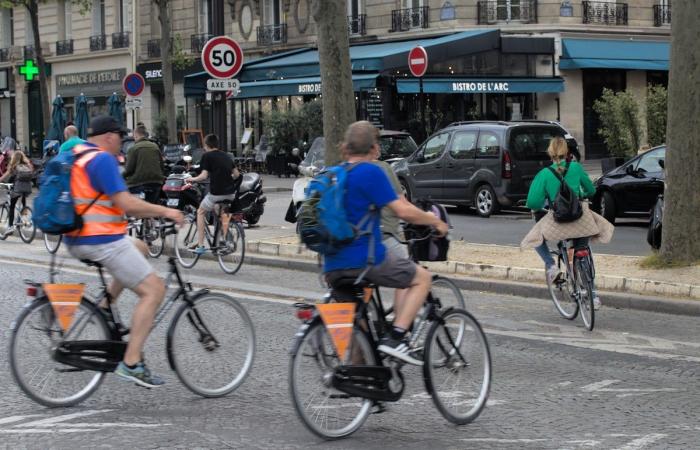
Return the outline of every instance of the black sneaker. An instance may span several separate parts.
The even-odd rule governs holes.
[[[378,351],[413,365],[422,366],[424,362],[415,358],[411,353],[412,351],[408,344],[406,339],[398,340],[388,336],[387,336],[380,339]]]

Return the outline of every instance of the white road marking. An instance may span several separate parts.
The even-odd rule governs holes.
[[[57,426],[70,427],[81,427],[104,428],[151,428],[163,426],[170,426],[173,424],[165,423],[152,424],[130,423],[67,423],[65,424],[57,424]]]
[[[113,411],[111,410],[90,410],[81,412],[58,416],[17,425],[14,427],[25,427],[29,428],[34,427],[51,427],[63,422],[77,418],[89,416],[103,413]]]
[[[648,434],[650,435],[643,436],[637,439],[633,440],[629,442],[623,446],[616,449],[617,450],[639,450],[664,438],[668,436],[665,434]]]
[[[33,414],[31,415],[23,415],[13,416],[2,418],[0,418],[0,425],[2,425],[21,421],[29,418],[45,416],[41,414]]]
[[[603,380],[603,381],[591,384],[581,387],[581,390],[588,392],[605,392],[616,393],[618,398],[622,398],[639,395],[643,395],[661,392],[678,392],[680,389],[670,388],[610,388],[606,387],[620,382],[620,380]]]
[[[528,439],[524,438],[518,439],[492,438],[462,438],[461,441],[470,442],[476,442],[501,443],[506,444],[511,443],[515,444],[520,443],[528,443],[549,442],[549,439]]]

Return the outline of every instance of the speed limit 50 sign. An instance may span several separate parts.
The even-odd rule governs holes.
[[[234,77],[241,69],[243,62],[243,53],[240,47],[236,41],[226,36],[218,36],[211,39],[204,45],[201,56],[202,65],[208,74],[215,78],[222,79],[228,79]]]

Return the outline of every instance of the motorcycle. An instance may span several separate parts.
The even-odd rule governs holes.
[[[313,142],[306,156],[297,167],[300,177],[295,180],[292,191],[292,198],[285,217],[286,222],[295,223],[298,209],[301,203],[305,198],[305,191],[308,184],[325,166],[324,159],[324,141],[322,137],[318,137]]]
[[[244,215],[244,219],[249,226],[257,224],[264,212],[264,205],[267,199],[263,193],[262,182],[262,178],[258,173],[252,172],[242,173],[242,178],[238,192],[238,206],[240,210]]]

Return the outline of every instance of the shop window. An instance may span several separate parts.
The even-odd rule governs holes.
[[[479,136],[477,147],[476,156],[478,158],[498,158],[500,155],[500,147],[499,140],[498,136],[494,133],[489,131],[482,131]]]
[[[476,150],[477,132],[457,132],[454,137],[450,149],[450,154],[453,159],[473,159],[476,154]]]
[[[449,137],[449,133],[443,133],[433,137],[425,143],[423,150],[418,152],[419,157],[422,156],[424,162],[429,162],[438,159],[441,155],[447,143]]]

